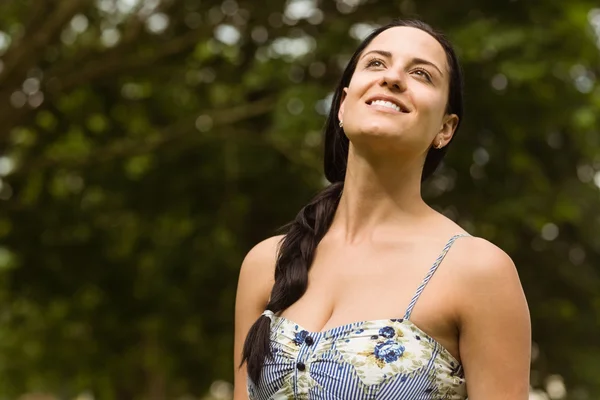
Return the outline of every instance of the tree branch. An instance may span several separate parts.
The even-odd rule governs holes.
[[[22,82],[30,69],[37,64],[43,52],[40,50],[54,42],[64,27],[76,13],[80,11],[87,2],[86,0],[62,0],[57,5],[58,9],[49,16],[39,28],[32,22],[20,40],[15,40],[2,58],[3,68],[0,75],[0,118],[2,125],[0,132],[7,133],[32,110],[25,108],[15,109],[12,105],[10,99],[12,94]],[[37,9],[34,13],[39,13],[41,9]],[[35,15],[32,21],[36,20]]]
[[[46,72],[44,89],[47,93],[66,92],[76,87],[107,76],[125,71],[129,71],[152,66],[156,62],[164,58],[172,56],[193,47],[204,33],[201,29],[192,31],[168,41],[151,53],[139,51],[129,56],[123,55],[133,53],[123,51],[127,46],[121,48],[108,50],[87,61],[84,66],[80,66],[70,60]],[[10,103],[10,97],[15,88],[9,86],[0,95],[0,118],[3,122],[0,132],[0,137],[5,136],[13,127],[17,125],[33,111],[26,106],[21,108],[14,108]],[[130,41],[123,45],[131,45]],[[131,36],[128,40],[134,40]]]
[[[181,52],[195,45],[202,35],[199,31],[191,31],[186,34],[169,41],[159,48],[150,54],[141,54],[137,53],[124,59],[117,57],[106,59],[106,55],[102,54],[96,59],[90,60],[83,67],[75,69],[69,70],[58,68],[48,71],[48,78],[57,78],[59,83],[53,90],[67,91],[75,87],[114,73],[150,66],[157,61]]]
[[[195,129],[194,124],[198,115],[193,115],[161,130],[157,138],[152,140],[133,141],[128,138],[121,139],[108,146],[96,150],[88,157],[84,159],[72,160],[45,158],[40,158],[24,165],[16,171],[14,175],[24,175],[31,171],[58,165],[69,167],[81,167],[98,162],[107,162],[119,157],[125,157],[149,153],[166,144],[191,134]],[[260,115],[268,113],[274,109],[275,103],[274,98],[265,98],[249,104],[238,106],[225,110],[214,110],[203,113],[212,119],[213,128],[224,125],[232,124]]]
[[[58,4],[57,8],[45,21],[40,27],[30,24],[29,29],[20,40],[13,42],[10,48],[5,54],[3,58],[4,67],[0,74],[0,86],[6,86],[9,80],[14,79],[14,75],[24,76],[31,67],[34,66],[42,53],[40,50],[44,47],[53,42],[62,30],[65,24],[69,22],[75,14],[81,10],[86,3],[86,0],[61,0]]]

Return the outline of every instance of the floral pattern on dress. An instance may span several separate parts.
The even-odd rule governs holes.
[[[385,326],[379,330],[379,335],[384,337],[390,339],[396,335],[396,332],[394,328],[390,326]]]
[[[400,374],[408,375],[422,368],[427,364],[422,360],[431,358],[431,346],[427,342],[414,339],[414,335],[409,326],[404,324],[398,320],[388,320],[385,325],[381,327],[381,321],[365,322],[362,327],[362,332],[350,334],[347,338],[338,340],[336,347],[343,357],[345,361],[353,365],[357,375],[364,385],[376,385],[392,376]]]
[[[318,384],[311,377],[309,372],[305,371],[298,375],[297,380],[297,394],[296,399],[308,399],[308,395],[310,390]]]
[[[304,330],[301,330],[295,334],[294,340],[293,340],[295,344],[299,346],[300,345],[303,343],[308,335],[308,331]]]
[[[458,376],[453,376],[443,372],[439,366],[437,366],[428,372],[431,385],[436,388],[436,399],[443,400],[453,400],[457,398],[466,398],[466,390],[464,377]]]
[[[379,366],[382,368],[385,366],[385,363],[390,363],[395,361],[402,356],[406,348],[401,344],[393,340],[387,340],[387,341],[378,343],[375,347],[373,354],[377,360]]]
[[[453,361],[448,360],[454,368],[450,374],[444,373],[438,366],[430,372],[430,378],[434,386],[438,388],[438,391],[440,400],[450,400],[455,399],[457,395],[462,395],[466,397],[466,392],[464,374],[461,365],[458,365]]]
[[[398,319],[367,321],[350,324],[322,332],[309,332],[294,322],[282,317],[274,317],[271,328],[271,346],[274,357],[272,368],[264,376],[260,386],[249,388],[250,399],[269,399],[273,400],[298,399],[320,399],[329,395],[339,380],[352,381],[362,389],[351,399],[381,399],[373,394],[390,383],[400,387],[412,387],[411,383],[413,379],[425,380],[426,386],[420,389],[431,395],[423,399],[448,400],[466,400],[466,386],[461,365],[437,342],[408,320]],[[307,344],[306,339],[309,335],[315,340]],[[300,362],[305,365],[301,370],[296,366]],[[349,375],[336,375],[340,370]]]

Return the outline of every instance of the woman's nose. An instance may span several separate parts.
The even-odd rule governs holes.
[[[406,88],[406,83],[403,77],[398,73],[389,72],[383,76],[381,82],[381,86],[385,86],[394,91],[404,91]]]

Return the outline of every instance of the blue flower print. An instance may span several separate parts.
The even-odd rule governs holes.
[[[395,332],[394,328],[390,326],[387,326],[382,328],[379,331],[379,335],[380,335],[388,339],[394,338]]]
[[[301,331],[296,333],[294,340],[293,340],[295,344],[300,345],[303,343],[308,335],[308,332],[305,330],[301,330]]]
[[[385,362],[390,363],[395,361],[402,356],[406,348],[393,340],[387,340],[387,341],[380,343],[376,345],[374,350],[374,354],[376,358]]]

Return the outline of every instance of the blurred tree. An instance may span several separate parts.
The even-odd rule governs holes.
[[[88,389],[100,399],[160,399],[205,392],[215,379],[231,380],[233,303],[239,265],[247,249],[288,220],[322,185],[320,132],[332,88],[357,43],[370,29],[395,17],[420,17],[448,33],[459,51],[466,74],[467,117],[446,162],[424,190],[429,202],[474,233],[498,244],[512,256],[518,266],[532,311],[535,344],[532,384],[559,399],[564,378],[568,400],[600,397],[600,347],[600,243],[599,230],[600,142],[598,137],[600,13],[592,1],[488,2],[317,0],[290,0],[286,2],[161,0],[23,0],[0,3],[0,356],[0,395],[11,397],[30,391],[52,392],[66,397]]]

